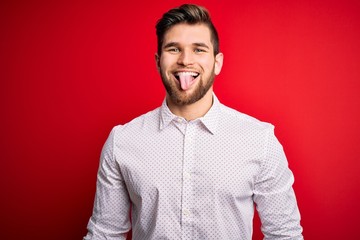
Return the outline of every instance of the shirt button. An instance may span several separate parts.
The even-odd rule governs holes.
[[[181,118],[177,118],[177,122],[180,123],[182,123],[182,119]]]
[[[191,178],[191,174],[188,172],[184,172],[184,175],[185,179],[190,179]]]
[[[189,216],[190,215],[190,211],[187,209],[183,209],[183,215],[185,216]]]

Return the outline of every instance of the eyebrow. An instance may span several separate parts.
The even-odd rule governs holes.
[[[177,42],[170,42],[166,44],[162,47],[165,48],[174,47],[179,46],[179,43]],[[200,42],[196,42],[198,43],[194,43],[192,44],[193,46],[202,47],[209,49],[210,49],[208,45],[204,43]]]
[[[192,45],[198,46],[199,47],[203,47],[209,49],[210,49],[208,45],[204,43],[193,43]]]
[[[167,44],[163,46],[163,48],[167,48],[171,47],[178,46],[178,43],[174,42],[171,42],[167,43]]]

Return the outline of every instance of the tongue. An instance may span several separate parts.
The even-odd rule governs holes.
[[[182,73],[179,77],[182,90],[188,90],[191,85],[191,83],[193,79],[194,78],[190,75],[183,75]]]

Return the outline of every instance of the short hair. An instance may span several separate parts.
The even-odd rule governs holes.
[[[207,9],[201,6],[196,5],[192,4],[184,4],[179,7],[171,9],[167,12],[163,14],[162,18],[157,21],[156,27],[157,41],[158,53],[159,57],[161,54],[161,50],[165,33],[173,26],[180,23],[184,23],[193,25],[201,23],[206,25],[210,29],[211,35],[211,41],[213,45],[214,49],[214,55],[219,54],[219,39],[217,31],[214,25],[211,20],[210,15]]]

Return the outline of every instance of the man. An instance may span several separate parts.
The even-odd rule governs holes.
[[[158,51],[155,57],[158,69],[167,93],[162,106],[133,120],[125,125],[117,126],[113,129],[103,148],[98,175],[96,196],[93,214],[88,225],[88,235],[83,239],[126,239],[127,232],[131,230],[133,239],[238,239],[247,240],[252,238],[252,222],[254,214],[254,202],[260,215],[265,239],[303,239],[299,213],[292,185],[294,180],[282,148],[274,135],[273,126],[260,121],[222,105],[213,92],[214,77],[220,73],[223,62],[223,54],[219,52],[219,42],[217,33],[206,10],[196,5],[183,5],[165,13],[156,25],[158,41]]]

